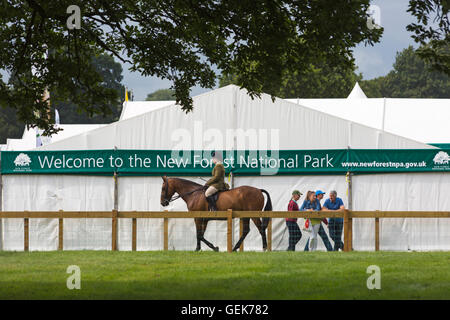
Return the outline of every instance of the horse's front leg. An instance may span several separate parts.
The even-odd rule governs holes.
[[[208,221],[208,219],[203,219],[202,228],[201,241],[202,241],[209,247],[213,250],[217,252],[219,251],[219,248],[214,246],[213,244],[208,241],[204,238],[204,233],[205,233]]]

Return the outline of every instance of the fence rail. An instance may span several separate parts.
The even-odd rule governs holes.
[[[29,251],[29,219],[42,218],[59,219],[58,232],[58,250],[63,250],[63,240],[64,230],[63,225],[64,219],[71,218],[107,218],[112,219],[112,228],[111,233],[112,245],[111,250],[117,250],[118,219],[123,218],[132,218],[132,250],[136,252],[137,234],[137,224],[136,219],[142,218],[149,219],[153,218],[164,219],[163,236],[164,250],[168,250],[168,219],[173,218],[177,219],[182,218],[205,218],[222,219],[227,221],[227,251],[231,253],[232,249],[233,218],[334,218],[338,217],[343,218],[344,251],[351,251],[353,246],[352,243],[352,218],[370,218],[375,219],[375,250],[379,251],[380,235],[380,218],[450,218],[450,211],[352,211],[348,210],[338,211],[323,211],[317,212],[311,211],[307,212],[299,211],[232,211],[234,210],[212,212],[206,211],[193,211],[189,212],[183,211],[119,211],[115,210],[109,211],[92,211],[88,212],[78,211],[61,211],[4,211],[0,212],[0,219],[10,218],[19,219],[24,219],[24,251]],[[272,224],[270,220],[267,230],[267,236],[268,250],[272,251]],[[242,235],[243,225],[241,220],[240,227],[240,235]],[[240,251],[244,251],[244,244],[241,244]]]

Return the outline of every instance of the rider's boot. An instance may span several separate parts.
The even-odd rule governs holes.
[[[214,199],[214,195],[206,197],[207,202],[208,200],[209,207],[209,211],[217,211],[216,205]]]

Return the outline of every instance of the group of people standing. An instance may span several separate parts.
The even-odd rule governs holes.
[[[322,238],[327,251],[333,251],[343,250],[344,246],[342,240],[343,218],[332,218],[328,219],[313,218],[305,220],[305,226],[304,231],[310,232],[310,236],[305,247],[305,251],[315,251],[317,247],[318,235]],[[325,193],[320,190],[314,191],[308,191],[304,200],[299,208],[298,202],[303,193],[295,189],[292,193],[292,197],[288,205],[288,211],[340,211],[345,209],[342,199],[337,196],[337,192],[333,190],[329,193],[329,197],[322,206],[320,202],[324,197]],[[301,238],[302,234],[296,218],[286,218],[286,222],[289,233],[289,244],[288,251],[295,251],[295,247]],[[328,225],[330,236],[335,244],[333,248],[322,224]]]

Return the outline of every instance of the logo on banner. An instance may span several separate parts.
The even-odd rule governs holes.
[[[440,165],[449,164],[450,162],[450,157],[447,152],[441,151],[435,155],[435,156],[433,160],[435,164],[436,165]]]
[[[17,166],[21,166],[21,167],[25,166],[29,166],[31,162],[31,161],[30,157],[27,154],[21,153],[15,158],[14,163]]]
[[[23,153],[21,153],[15,158],[14,163],[16,167],[14,170],[15,171],[31,171],[31,169],[29,167],[31,162],[32,162],[30,158],[27,154]]]
[[[435,156],[433,159],[435,166],[434,168],[443,169],[443,168],[450,169],[450,157],[448,153],[443,151],[439,151]]]

